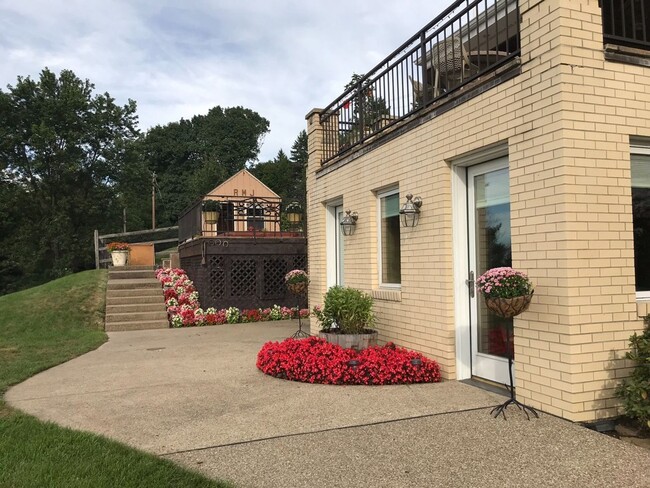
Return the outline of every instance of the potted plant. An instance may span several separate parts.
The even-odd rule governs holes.
[[[509,318],[523,313],[529,306],[534,292],[532,283],[526,274],[509,267],[491,268],[487,271],[476,280],[476,286],[478,290],[484,297],[487,308],[500,317]]]
[[[338,344],[343,347],[361,350],[376,344],[378,335],[377,331],[372,329],[374,322],[374,315],[372,311],[373,300],[370,295],[354,288],[338,286],[333,286],[325,294],[323,307],[314,307],[314,314],[319,322],[321,327],[320,337],[331,343]]]
[[[203,217],[206,224],[214,224],[218,221],[221,209],[221,202],[214,200],[204,200],[202,203],[202,207]]]
[[[111,253],[111,257],[113,266],[125,266],[127,262],[128,254],[129,256],[130,247],[128,243],[120,242],[112,242],[107,244],[106,250]]]
[[[289,291],[297,295],[301,295],[306,293],[309,282],[308,274],[302,270],[297,269],[291,271],[285,275],[285,282]]]

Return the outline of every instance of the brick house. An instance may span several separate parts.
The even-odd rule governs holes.
[[[620,378],[630,371],[624,357],[630,335],[643,327],[642,317],[650,313],[650,5],[641,0],[582,0],[469,0],[456,2],[328,106],[307,114],[309,143],[308,190],[310,304],[318,304],[328,287],[339,283],[365,290],[374,297],[380,339],[418,350],[438,360],[446,379],[481,378],[503,384],[507,374],[503,333],[514,326],[514,368],[518,398],[533,407],[575,421],[590,421],[618,414],[614,390]],[[536,287],[530,309],[509,323],[487,313],[483,300],[473,292],[472,280],[488,268],[509,265],[528,273]],[[409,193],[422,199],[417,226],[402,227],[399,212]],[[351,235],[342,235],[340,224],[347,210],[358,213]]]

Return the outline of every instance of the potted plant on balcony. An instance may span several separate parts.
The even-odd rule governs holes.
[[[128,243],[120,242],[112,242],[107,244],[106,248],[109,253],[110,251],[113,266],[125,266],[127,262],[128,254],[129,256],[130,247]]]
[[[323,307],[314,307],[314,314],[319,322],[321,327],[320,337],[331,343],[337,344],[345,348],[350,348],[361,350],[376,344],[378,335],[377,331],[372,329],[374,322],[374,316],[372,309],[373,300],[371,296],[359,290],[350,287],[334,286],[329,289],[325,295]]]
[[[214,200],[204,200],[202,203],[203,218],[206,224],[214,224],[218,221],[221,209],[221,202]]]
[[[532,283],[526,274],[509,267],[491,268],[487,271],[476,280],[476,287],[484,296],[487,308],[500,317],[509,318],[523,313],[529,306],[534,292]]]

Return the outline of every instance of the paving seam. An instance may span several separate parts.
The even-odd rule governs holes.
[[[189,449],[174,451],[158,454],[158,456],[162,457],[221,448],[252,444],[272,440],[282,439],[309,435],[347,430],[363,427],[382,425],[400,422],[453,414],[485,410],[494,408],[494,406],[489,406],[485,407],[478,407],[467,409],[419,415],[415,416],[379,421],[361,424],[343,426],[311,431],[286,434],[261,438],[215,445]]]
[[[45,396],[14,399],[11,400],[15,403],[26,401],[30,401],[70,397],[75,396],[84,396],[97,394],[126,391],[147,389],[152,387],[171,386],[182,384],[186,385],[188,382],[178,381],[179,382],[170,383],[154,384],[143,386],[139,386],[120,388],[116,389],[96,390],[85,392],[81,392],[58,394],[53,394]]]

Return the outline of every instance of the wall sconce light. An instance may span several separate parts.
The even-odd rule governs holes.
[[[413,227],[417,226],[419,219],[420,212],[420,208],[422,204],[422,201],[420,197],[414,197],[410,193],[406,195],[406,202],[402,206],[399,212],[400,216],[401,224],[404,227]]]
[[[355,230],[358,217],[357,212],[351,212],[350,210],[346,210],[346,215],[342,219],[340,223],[341,229],[345,236],[349,236],[353,234]]]

